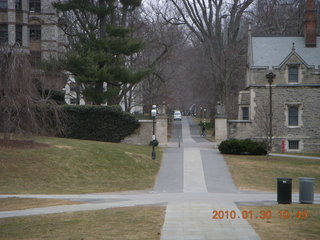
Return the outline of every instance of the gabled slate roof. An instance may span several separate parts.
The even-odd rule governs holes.
[[[317,40],[317,47],[306,47],[304,37],[252,37],[252,43],[249,47],[249,59],[249,63],[250,67],[266,67],[270,69],[273,67],[278,67],[290,54],[292,52],[293,44],[294,43],[295,52],[303,59],[306,64],[310,66],[314,66],[318,69],[320,66],[320,38],[318,35]]]

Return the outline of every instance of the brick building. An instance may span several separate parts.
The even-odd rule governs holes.
[[[64,52],[64,46],[66,39],[63,33],[57,26],[58,16],[52,5],[53,0],[0,0],[0,44],[7,44],[11,45],[18,44],[25,53],[30,54],[31,63],[36,70],[38,68],[41,60],[53,58]],[[34,71],[34,78],[36,79],[40,78],[41,72],[39,71]],[[52,76],[46,78],[55,78],[50,81],[46,81],[46,83],[51,85],[56,82],[56,78]],[[60,84],[54,88],[61,90],[61,84]]]
[[[314,0],[308,0],[305,15],[305,30],[304,36],[288,37],[253,37],[249,26],[248,63],[246,84],[247,88],[239,93],[239,107],[238,120],[228,120],[228,137],[243,139],[249,138],[258,140],[265,139],[269,131],[269,84],[265,74],[272,72],[276,75],[272,84],[272,107],[273,151],[298,152],[320,152],[320,36],[317,36],[316,19],[316,14]]]

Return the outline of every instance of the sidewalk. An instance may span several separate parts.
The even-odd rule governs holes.
[[[174,240],[191,239],[195,240],[210,239],[260,239],[246,220],[239,218],[233,220],[225,219],[212,219],[212,215],[213,210],[221,211],[235,211],[239,216],[239,210],[233,201],[221,201],[207,200],[191,201],[186,198],[183,202],[168,202],[164,224],[161,236],[161,240]],[[191,120],[184,117],[182,121],[182,141],[183,139],[182,149],[180,154],[183,154],[183,193],[203,194],[214,193],[236,193],[238,192],[233,182],[230,174],[223,158],[218,151],[213,149],[213,143],[208,142],[201,139],[197,141],[192,138],[190,128],[194,130]],[[160,179],[167,174],[160,173],[160,178],[157,182],[162,182],[162,186],[170,183],[164,184],[168,179]],[[169,163],[173,163],[176,159],[172,158]],[[167,166],[160,171],[164,171],[170,167]],[[169,154],[166,158],[171,158]],[[165,189],[160,190],[165,191]]]

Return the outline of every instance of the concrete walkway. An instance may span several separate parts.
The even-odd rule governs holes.
[[[259,239],[259,237],[245,219],[238,218],[233,220],[225,219],[212,219],[212,215],[213,210],[221,211],[235,211],[239,217],[239,210],[233,201],[217,201],[209,200],[190,201],[186,198],[183,202],[168,202],[164,225],[162,231],[161,240],[200,239]],[[183,193],[189,193],[208,194],[208,189],[212,192],[226,193],[231,192],[238,192],[233,183],[231,176],[222,156],[213,148],[213,144],[202,139],[197,141],[191,136],[191,128],[193,131],[193,135],[196,136],[194,124],[190,118],[183,118],[182,124],[183,156]],[[165,182],[169,178],[165,178],[159,181]],[[164,173],[159,177],[165,177]],[[171,163],[175,160],[171,158]]]

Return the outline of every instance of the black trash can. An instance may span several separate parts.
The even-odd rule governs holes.
[[[299,178],[299,199],[300,203],[303,203],[312,204],[314,200],[314,186],[315,178],[310,178],[303,177]]]
[[[277,178],[277,202],[280,204],[291,204],[292,202],[292,179],[290,178]]]

